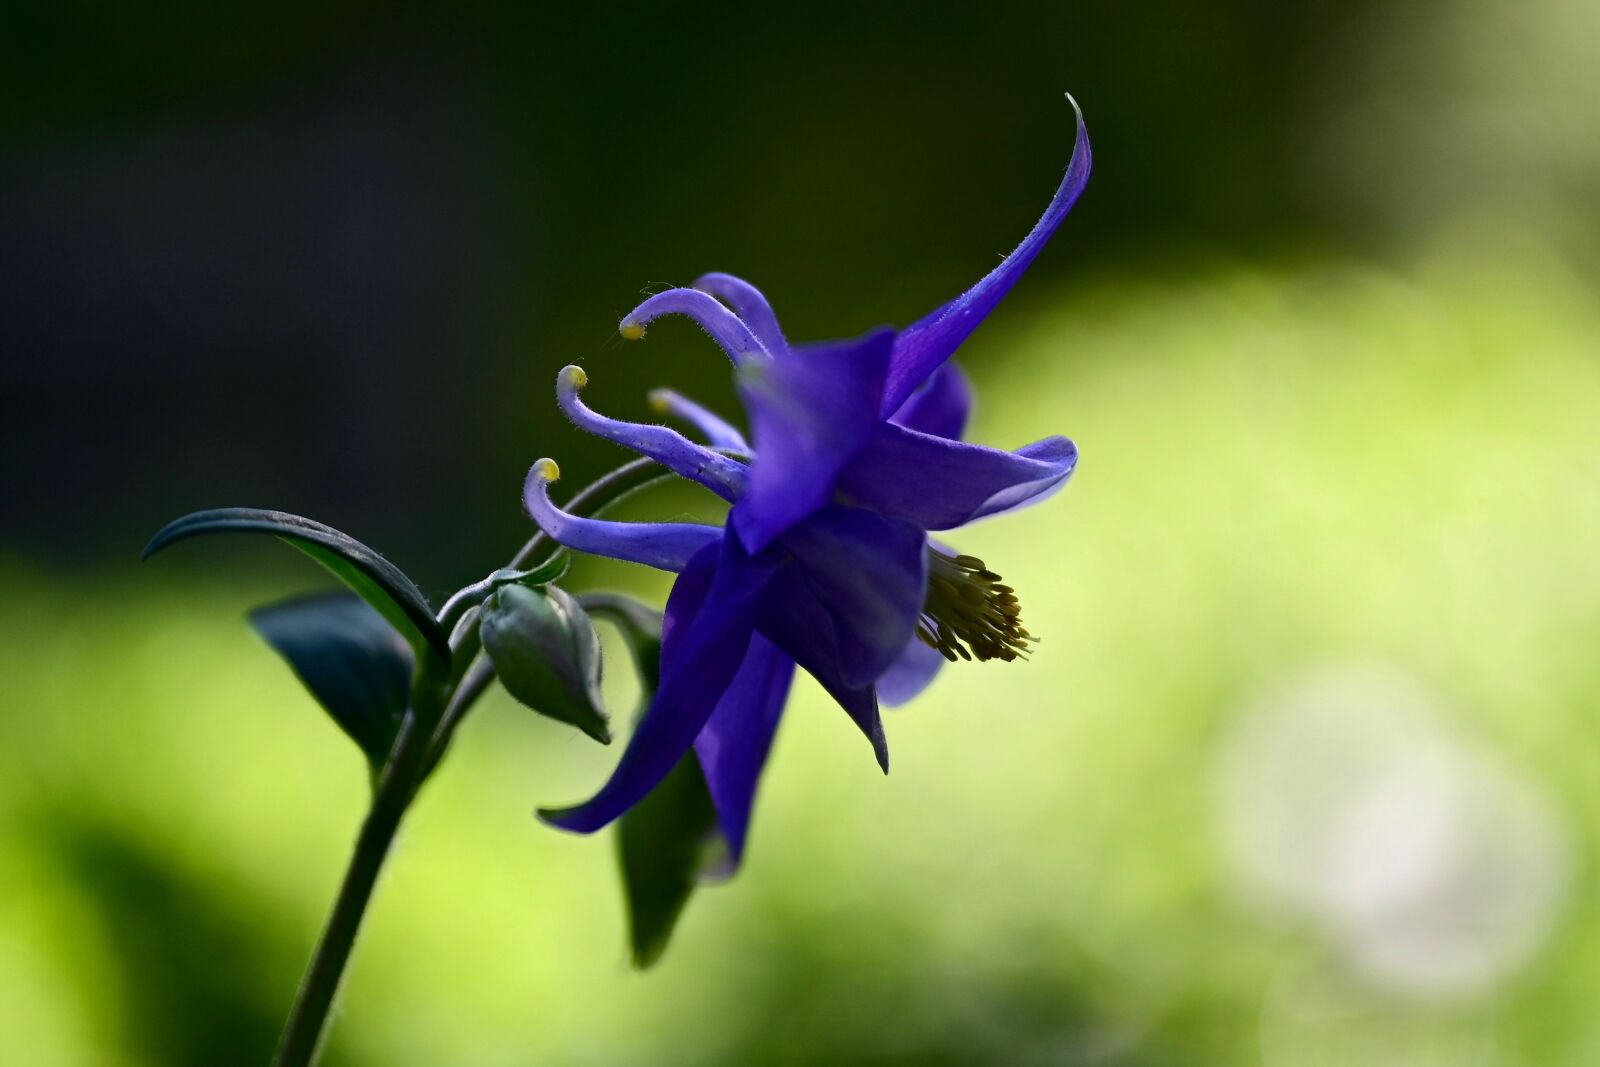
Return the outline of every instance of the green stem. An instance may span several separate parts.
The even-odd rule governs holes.
[[[273,1067],[308,1067],[316,1061],[332,1007],[378,877],[426,765],[427,739],[433,724],[411,714],[407,718],[375,791],[369,811],[361,826],[352,857],[326,925],[303,978],[272,1062]]]

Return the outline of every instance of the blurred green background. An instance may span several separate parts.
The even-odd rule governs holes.
[[[585,795],[615,756],[492,693],[413,815],[370,915],[329,1052],[328,1064],[623,1064],[1588,1065],[1600,1057],[1600,929],[1595,901],[1600,619],[1600,87],[1589,55],[1600,17],[1576,0],[1297,7],[1237,0],[1211,5],[843,5],[799,10],[475,6],[455,14],[375,5],[45,6],[9,12],[0,43],[0,349],[9,438],[0,463],[0,667],[12,682],[0,719],[0,1059],[31,1066],[264,1063],[342,867],[365,797],[360,758],[241,620],[246,608],[322,581],[311,567],[263,544],[196,545],[142,568],[131,562],[150,531],[177,512],[236,502],[318,516],[384,550],[436,597],[500,564],[528,533],[517,490],[533,457],[556,455],[573,486],[622,458],[560,424],[550,389],[558,366],[583,361],[600,410],[642,417],[648,388],[666,383],[730,410],[726,363],[692,326],[663,323],[644,345],[620,347],[613,324],[645,291],[723,268],[762,284],[794,338],[822,338],[910,320],[979,277],[1032,225],[1067,161],[1072,89],[1096,143],[1095,179],[1050,250],[960,357],[981,392],[973,439],[1007,447],[1063,431],[1084,451],[1075,481],[1049,504],[960,535],[1018,588],[1041,649],[1029,664],[961,666],[888,721],[895,774],[882,778],[854,729],[808,681],[798,690],[762,790],[746,867],[733,883],[699,892],[657,970],[629,971],[611,843],[544,830],[530,810]],[[659,577],[586,560],[569,583],[663,593]],[[704,497],[661,492],[629,503],[635,517],[716,514]],[[620,666],[607,684],[620,707],[633,695]]]

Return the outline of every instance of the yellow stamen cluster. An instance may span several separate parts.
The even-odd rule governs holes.
[[[1000,583],[1001,575],[989,570],[981,559],[968,555],[950,556],[930,548],[928,586],[923,612],[916,631],[918,638],[954,663],[957,659],[985,661],[995,659],[1008,662],[1027,655],[1034,639],[1020,623],[1020,604],[1012,587]]]

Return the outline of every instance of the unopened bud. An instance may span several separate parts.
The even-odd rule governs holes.
[[[574,726],[606,745],[611,740],[600,692],[601,654],[598,638],[586,612],[574,598],[553,584],[534,589],[522,584],[506,584],[495,591],[482,605],[479,624],[482,644],[506,690],[521,703],[546,716]]]

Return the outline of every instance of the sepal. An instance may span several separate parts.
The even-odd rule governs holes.
[[[570,566],[570,553],[565,547],[561,547],[546,560],[530,569],[522,570],[508,567],[495,570],[483,579],[465,587],[453,594],[440,611],[439,620],[442,627],[459,626],[471,609],[479,605],[503,585],[518,584],[537,587],[553,583],[564,577]]]

